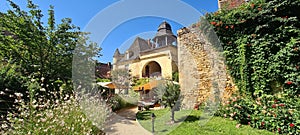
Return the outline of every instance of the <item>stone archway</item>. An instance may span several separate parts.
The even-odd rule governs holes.
[[[160,65],[160,64],[155,61],[151,61],[146,64],[145,65],[143,68],[142,73],[142,77],[148,77],[161,76],[162,74],[162,69]]]

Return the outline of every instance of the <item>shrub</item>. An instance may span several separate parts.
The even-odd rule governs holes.
[[[130,103],[125,100],[120,96],[119,95],[115,95],[109,100],[108,104],[112,106],[111,107],[112,111],[114,111],[124,108],[134,106],[134,104]]]
[[[299,122],[300,114],[300,99],[289,100],[282,98],[271,96],[264,96],[254,100],[247,98],[234,97],[230,98],[227,102],[225,102],[217,114],[224,117],[239,121],[242,124],[247,124],[259,129],[264,129],[282,134],[299,134],[300,128],[300,120]]]
[[[58,97],[51,99],[52,100],[43,98],[43,95],[35,94],[38,89],[34,89],[34,87],[30,87],[29,102],[25,102],[22,93],[15,93],[15,102],[19,106],[14,106],[17,110],[11,110],[6,117],[6,121],[1,125],[0,129],[1,129],[0,133],[5,134],[60,134],[64,133],[69,134],[102,134],[101,128],[109,113],[109,110],[102,100],[98,97],[86,94],[79,97],[74,94],[67,94],[64,96]],[[51,95],[58,95],[58,93],[51,93]],[[32,84],[36,84],[33,81]]]
[[[111,80],[103,78],[98,78],[97,77],[96,82],[111,82]]]

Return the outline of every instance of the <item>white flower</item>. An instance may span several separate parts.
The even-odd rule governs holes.
[[[13,93],[18,97],[22,97],[24,95],[21,93]]]
[[[41,79],[42,83],[43,82],[45,78],[43,76]]]
[[[34,82],[36,80],[33,78],[32,77],[31,82]]]
[[[65,123],[66,122],[62,121],[61,122],[60,126],[62,126],[63,127]]]
[[[32,104],[35,104],[37,101],[34,99],[32,102]]]
[[[20,102],[20,100],[16,99],[15,99],[14,103],[16,103]]]
[[[40,91],[46,91],[46,89],[45,88],[41,88]]]
[[[33,108],[37,108],[38,105],[33,105]]]
[[[0,95],[4,95],[5,94],[2,90],[0,93]]]
[[[42,117],[41,122],[46,122],[46,120],[47,119],[43,118]]]
[[[8,125],[4,123],[4,124],[1,125],[2,128],[7,128],[8,126]]]
[[[52,112],[47,114],[49,118],[52,118],[53,117],[53,113]]]

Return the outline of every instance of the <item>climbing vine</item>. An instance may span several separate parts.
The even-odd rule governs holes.
[[[224,53],[229,71],[234,78],[241,92],[245,92],[256,96],[260,96],[264,94],[273,94],[279,91],[283,92],[289,96],[293,96],[300,93],[300,74],[299,70],[300,62],[300,33],[299,12],[293,11],[300,7],[299,1],[281,0],[273,0],[269,1],[255,0],[257,1],[252,1],[232,10],[222,10],[215,13],[207,14],[206,17],[214,28],[222,43]]]
[[[285,134],[300,134],[300,104],[300,67],[300,11],[299,13],[300,4],[300,0],[253,0],[238,7],[230,10],[221,10],[217,12],[207,14],[206,18],[220,39],[226,59],[227,68],[239,89],[238,97],[233,97],[228,101],[223,103],[218,115],[239,121],[242,124],[247,124],[253,127],[268,130],[274,132]]]

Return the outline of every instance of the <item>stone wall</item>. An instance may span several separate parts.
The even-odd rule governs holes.
[[[218,5],[219,9],[224,8],[231,9],[239,6],[243,4],[244,2],[245,4],[245,0],[218,0]]]
[[[227,98],[236,90],[235,86],[232,82],[231,78],[226,72],[226,68],[224,62],[224,58],[219,54],[221,53],[215,50],[212,46],[206,39],[204,35],[197,29],[199,27],[192,27],[188,28],[183,28],[177,31],[178,36],[177,40],[178,44],[178,59],[179,79],[179,83],[181,87],[182,94],[184,95],[183,108],[193,108],[195,105],[207,103],[209,101],[217,102],[225,98]]]

